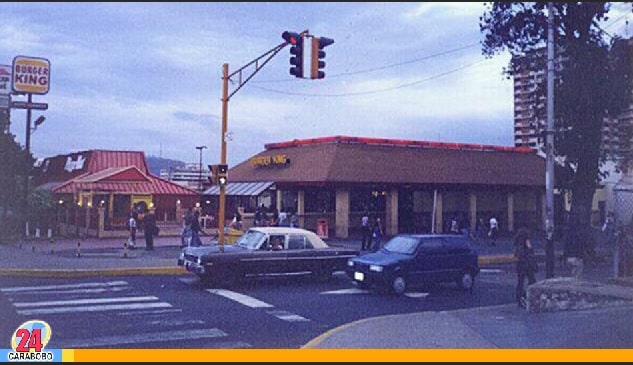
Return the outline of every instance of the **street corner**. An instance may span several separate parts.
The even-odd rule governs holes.
[[[575,277],[559,277],[542,280],[529,286],[527,294],[528,306],[528,312],[549,312],[573,310],[582,310],[624,305],[633,305],[633,287],[582,280]]]

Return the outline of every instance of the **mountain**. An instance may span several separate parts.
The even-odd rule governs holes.
[[[152,156],[146,156],[146,160],[150,171],[152,175],[159,176],[161,169],[167,169],[177,167],[185,167],[186,163],[182,161],[175,160],[158,157]]]

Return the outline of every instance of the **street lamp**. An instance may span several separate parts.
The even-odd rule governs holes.
[[[199,181],[198,179],[199,185],[199,191],[202,192],[202,150],[207,148],[207,146],[196,146],[195,148],[199,150]]]

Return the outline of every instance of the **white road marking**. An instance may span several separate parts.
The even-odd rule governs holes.
[[[78,348],[106,346],[114,346],[128,344],[184,340],[191,339],[197,339],[227,337],[226,333],[216,328],[211,328],[207,329],[193,329],[179,330],[160,332],[152,331],[152,332],[127,335],[122,335],[93,338],[61,341],[56,346],[60,348]],[[205,346],[212,347],[207,344]]]
[[[165,308],[172,307],[171,304],[164,302],[159,302],[155,303],[141,303],[119,304],[84,306],[60,307],[35,309],[17,310],[18,314],[32,316],[32,315],[49,314],[71,313],[86,312],[108,311],[115,310],[145,309],[156,308]]]
[[[208,292],[222,296],[235,301],[243,305],[253,308],[269,308],[274,306],[249,296],[239,293],[227,290],[221,289],[207,289]]]
[[[429,293],[415,292],[407,292],[403,295],[412,298],[423,298],[429,295]]]
[[[369,293],[369,290],[357,288],[347,288],[349,289],[344,289],[329,291],[322,292],[319,294],[362,294]]]
[[[54,306],[75,305],[87,304],[129,302],[152,301],[160,299],[154,296],[140,296],[138,297],[127,297],[105,298],[82,299],[74,300],[45,301],[39,302],[23,302],[13,303],[14,306],[18,308],[33,307]]]
[[[311,321],[299,315],[291,313],[286,311],[281,310],[277,310],[275,311],[267,311],[267,313],[276,317],[283,320],[291,322],[306,322]]]
[[[199,278],[195,277],[189,277],[185,278],[179,278],[178,280],[188,285],[193,284],[199,281]]]
[[[129,286],[117,286],[113,287],[106,288],[84,289],[57,290],[46,291],[45,294],[95,294],[107,292],[117,292],[121,291],[130,290]],[[11,295],[29,295],[38,293],[38,291],[23,291],[21,292],[15,292]]]
[[[122,285],[127,285],[128,283],[124,281],[113,281],[109,282],[92,282],[76,284],[53,285],[41,286],[18,287],[0,288],[1,292],[10,292],[33,291],[45,290],[68,289],[73,288],[96,287],[106,287]]]
[[[182,312],[183,310],[179,308],[175,308],[173,309],[166,309],[150,311],[137,310],[133,311],[115,313],[118,315],[123,316],[133,315],[136,316],[161,315],[168,313]]]

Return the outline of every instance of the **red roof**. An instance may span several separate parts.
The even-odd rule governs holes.
[[[41,184],[57,181],[63,181],[51,190],[56,193],[74,193],[78,191],[93,191],[142,194],[163,195],[197,195],[198,192],[160,178],[153,175],[149,172],[144,153],[140,151],[119,151],[91,150],[52,157],[44,160],[41,166],[39,179]]]
[[[78,191],[109,192],[143,194],[162,195],[197,195],[198,193],[174,183],[164,180],[155,176],[142,174],[135,166],[127,166],[129,167],[107,169],[93,174],[86,174],[73,179],[53,188],[53,192],[58,193],[74,193]]]

